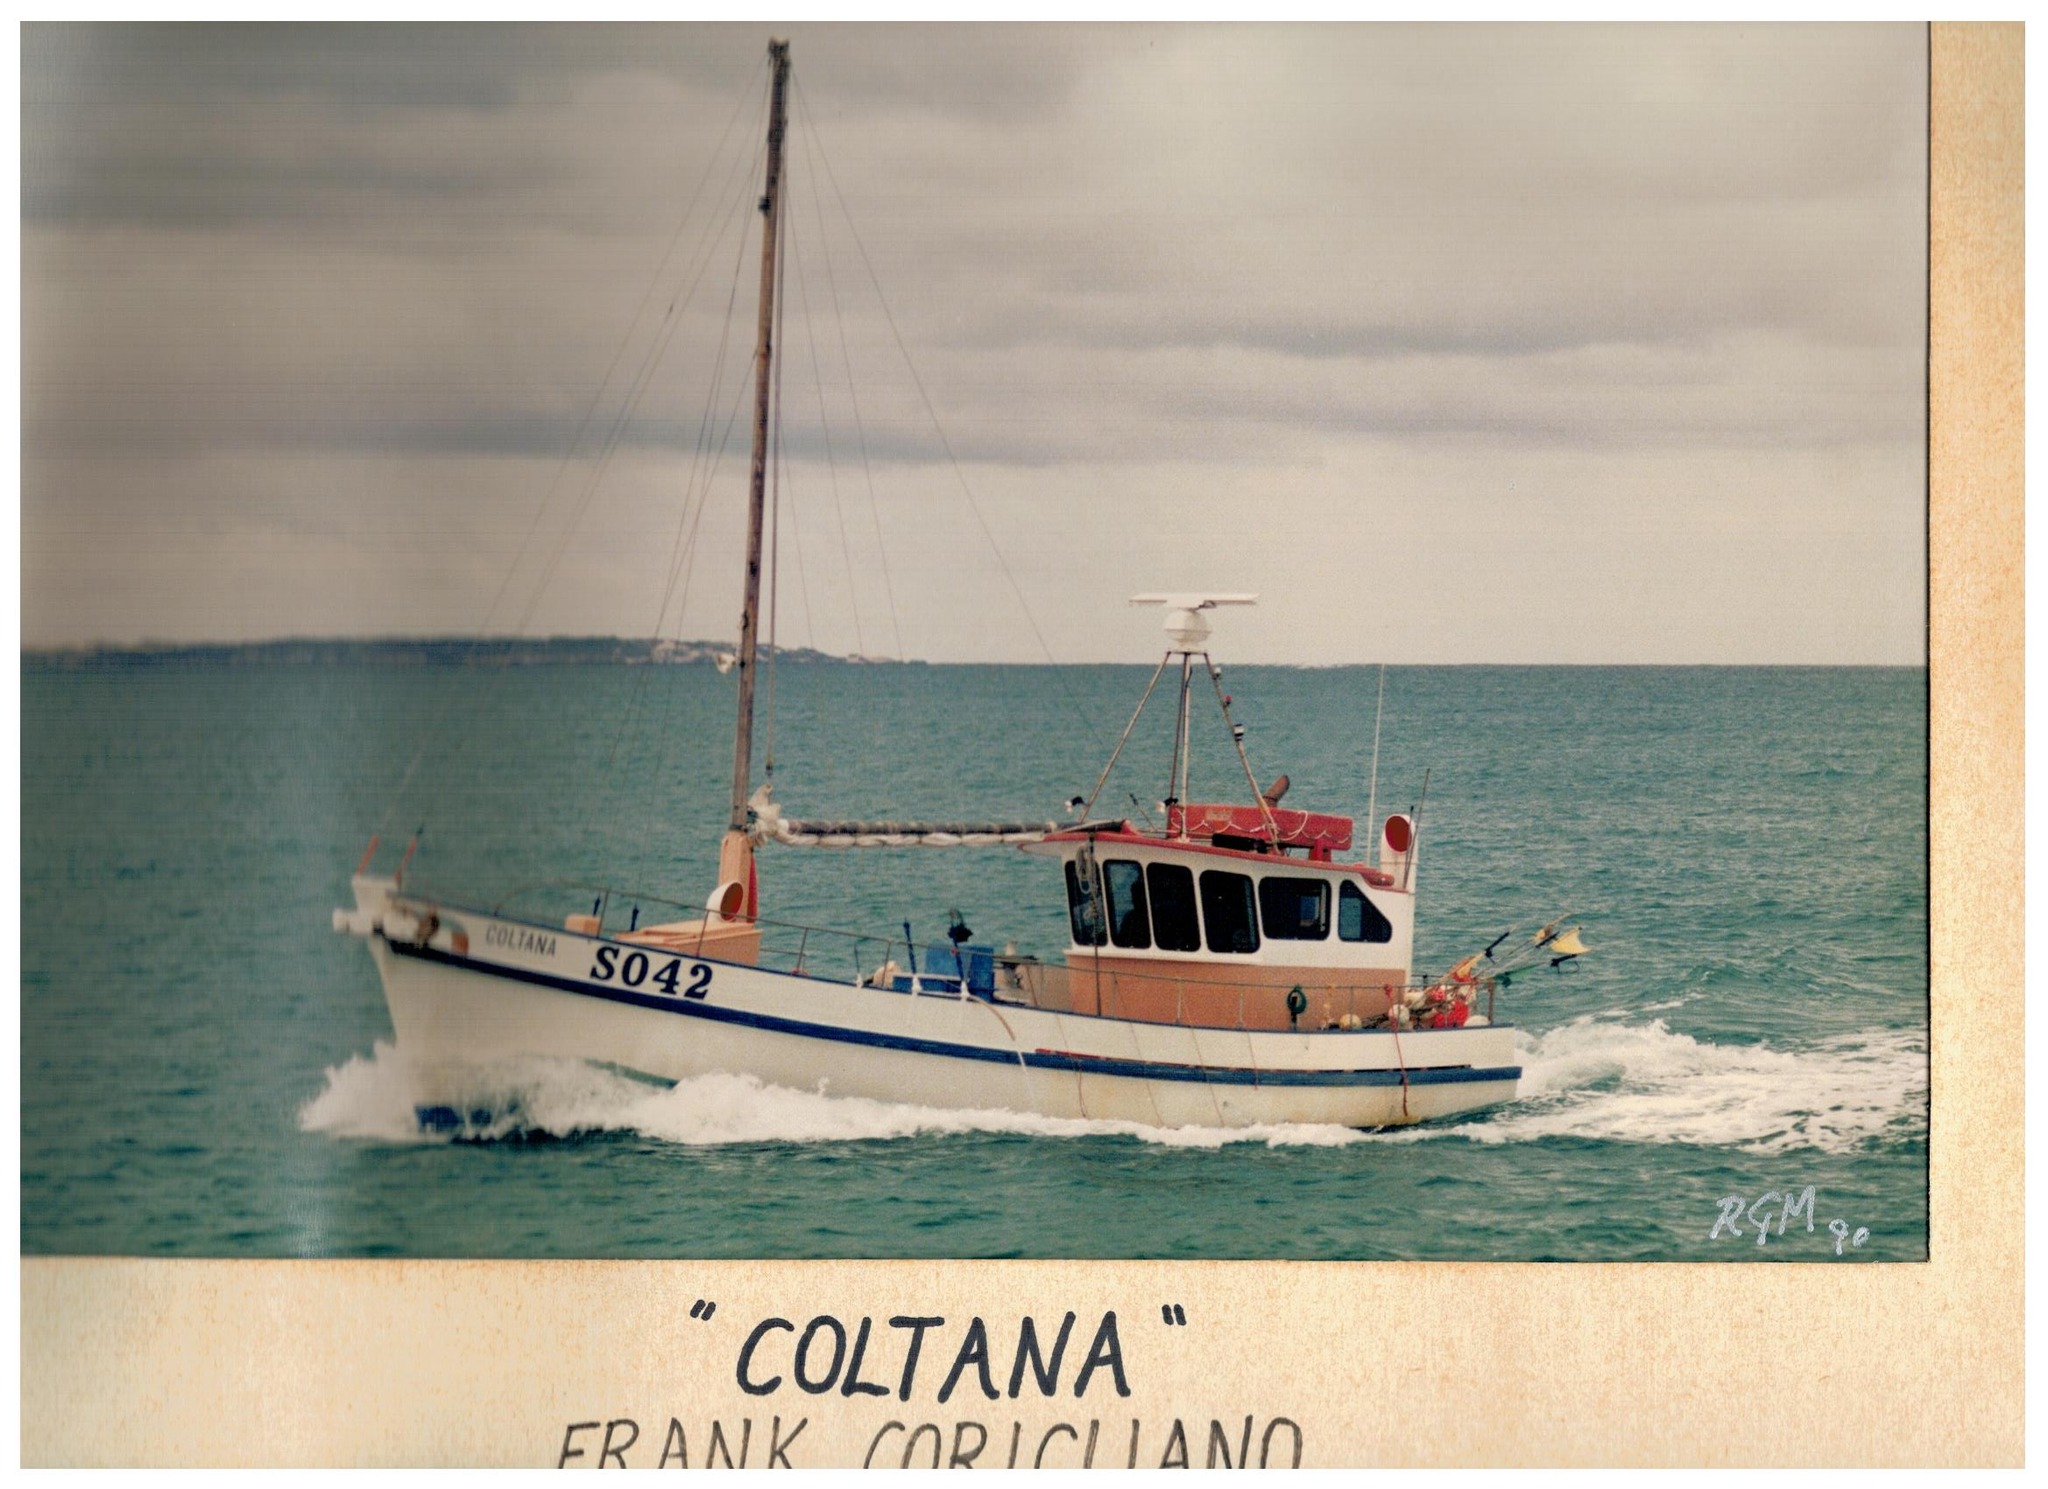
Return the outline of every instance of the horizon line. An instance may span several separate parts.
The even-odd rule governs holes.
[[[591,632],[534,636],[511,634],[433,633],[350,635],[292,635],[232,640],[150,638],[132,642],[104,641],[21,644],[22,659],[148,657],[195,651],[248,651],[296,646],[338,648],[485,646],[557,646],[604,644],[652,647],[661,644],[712,651],[733,650],[733,642],[696,638],[630,636]],[[1360,667],[1715,667],[1927,670],[1926,655],[1910,660],[1879,661],[1680,659],[1585,660],[1422,660],[1364,659],[1334,662],[1277,662],[1232,657],[1232,665],[1318,670]],[[814,647],[781,646],[781,655],[806,654],[828,661],[859,665],[990,666],[1032,668],[1145,666],[1154,660],[1149,656],[1132,659],[1008,660],[981,658],[934,659],[831,652]]]

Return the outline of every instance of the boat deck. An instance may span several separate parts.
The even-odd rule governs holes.
[[[758,918],[699,917],[642,926],[640,911],[683,907],[672,901],[582,885],[548,885],[514,893],[488,909],[462,906],[415,888],[404,897],[459,912],[465,908],[545,932],[558,929],[707,961],[749,966],[825,984],[900,992],[908,996],[964,997],[1070,1015],[1214,1029],[1324,1031],[1479,1026],[1493,1022],[1495,984],[1485,977],[1454,985],[1417,983],[1394,973],[1361,975],[1348,969],[1264,964],[1239,968],[1125,959],[1082,951],[1059,961],[972,944],[959,946]],[[537,891],[570,891],[595,899],[596,911],[546,920],[510,907]],[[630,907],[625,929],[605,923],[613,905]]]

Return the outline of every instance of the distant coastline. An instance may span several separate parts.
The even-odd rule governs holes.
[[[699,640],[559,636],[547,637],[291,638],[244,642],[98,644],[66,647],[23,647],[20,660],[26,672],[139,671],[160,668],[279,666],[517,667],[559,665],[711,665],[733,649],[731,644]],[[1926,672],[1925,660],[1906,662],[1400,662],[1389,667],[1576,671],[1747,670],[1896,670]],[[1138,667],[1144,660],[981,663],[960,660],[939,665],[922,660],[832,654],[809,648],[781,648],[775,655],[791,664],[888,665]],[[1373,662],[1307,664],[1243,661],[1236,665],[1287,671],[1369,670]]]
[[[429,667],[573,665],[711,665],[732,646],[708,641],[609,637],[487,638],[438,637],[434,638],[289,639],[236,643],[102,645],[66,648],[23,648],[23,668],[56,671],[126,670],[158,667],[283,665],[318,666],[365,664]],[[796,664],[877,664],[889,659],[834,655],[807,648],[780,648],[778,660]]]

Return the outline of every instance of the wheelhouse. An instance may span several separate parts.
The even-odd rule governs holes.
[[[1164,832],[1146,832],[1122,820],[1087,823],[1049,835],[1025,851],[1059,857],[1068,904],[1070,988],[1075,1010],[1152,1021],[1254,1028],[1352,1027],[1384,1018],[1390,1000],[1409,980],[1412,959],[1413,893],[1383,869],[1335,859],[1351,845],[1351,819],[1321,814],[1223,806],[1175,806]]]

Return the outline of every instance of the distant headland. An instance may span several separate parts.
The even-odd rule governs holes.
[[[553,665],[730,665],[732,645],[710,641],[607,637],[434,637],[430,638],[287,639],[237,643],[102,645],[68,648],[23,648],[23,667],[38,670],[114,670],[196,666],[325,666],[364,664],[429,667],[501,667]],[[889,659],[829,654],[809,648],[778,648],[777,660],[794,664],[877,664]]]

